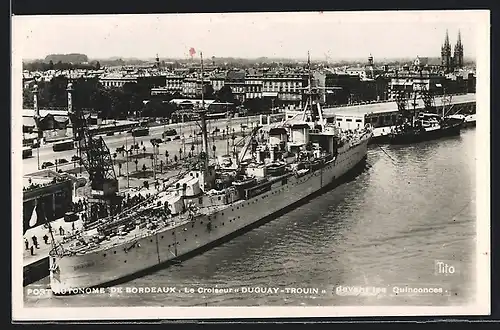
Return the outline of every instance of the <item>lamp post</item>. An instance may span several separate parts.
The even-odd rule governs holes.
[[[150,158],[151,158],[151,162],[153,171],[153,179],[156,180],[155,164],[154,161],[154,154],[152,154]]]
[[[39,155],[40,141],[36,140],[35,141],[37,142],[35,142],[37,146],[37,167],[39,171],[40,169],[40,159]]]
[[[125,139],[125,147],[126,159],[126,163],[127,179],[127,188],[130,188],[129,181],[129,170],[128,165],[129,161],[128,157],[127,134],[126,132]]]
[[[185,137],[183,133],[182,135],[182,140],[183,152],[185,155]]]

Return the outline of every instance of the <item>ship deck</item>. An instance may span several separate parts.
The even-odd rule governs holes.
[[[126,232],[122,235],[118,234],[109,236],[104,240],[99,243],[94,243],[90,241],[91,236],[97,235],[96,230],[83,231],[68,239],[62,242],[61,245],[65,251],[69,251],[78,254],[83,254],[106,250],[113,247],[122,245],[146,237],[152,236],[159,232],[169,228],[174,228],[187,222],[190,221],[189,215],[186,213],[179,215],[164,219],[162,218],[153,218],[143,219],[143,223],[151,219],[158,226],[154,229],[142,228],[136,225],[134,229]],[[77,241],[82,245],[78,245]]]

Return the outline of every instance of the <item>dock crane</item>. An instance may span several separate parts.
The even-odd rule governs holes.
[[[88,199],[89,204],[87,208],[87,221],[83,224],[86,226],[102,218],[112,215],[117,214],[120,210],[121,201],[122,197],[118,194],[118,181],[114,169],[111,154],[102,137],[93,136],[88,128],[86,120],[81,110],[77,108],[73,109],[72,100],[73,88],[72,83],[68,83],[67,89],[68,95],[68,114],[72,124],[74,141],[76,142],[81,164],[85,168],[89,175],[89,183],[91,191],[90,195]]]

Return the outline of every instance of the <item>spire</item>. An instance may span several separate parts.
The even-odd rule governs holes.
[[[446,46],[444,47],[450,46],[448,31],[448,29],[446,29],[445,40],[444,46]]]
[[[458,32],[457,45],[460,45],[460,47],[462,43],[461,42],[461,33],[459,29]]]

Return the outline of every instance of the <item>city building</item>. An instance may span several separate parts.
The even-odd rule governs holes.
[[[120,88],[124,85],[129,82],[133,83],[137,83],[137,76],[126,75],[114,73],[112,74],[104,75],[99,78],[99,82],[106,88]]]
[[[170,75],[165,77],[165,82],[166,80],[165,88],[169,91],[167,92],[173,93],[177,92],[181,93],[183,88],[183,77],[178,75]]]
[[[245,80],[245,99],[251,99],[262,98],[263,94],[263,85],[261,80],[249,78]]]
[[[285,73],[267,73],[260,77],[262,84],[262,96],[277,99],[283,105],[300,105],[304,100],[304,90],[308,85],[308,78],[307,74]],[[257,77],[251,77],[255,79]]]
[[[223,86],[224,86],[226,77],[221,75],[215,75],[217,76],[210,77],[211,84],[214,91],[215,92],[219,91]]]
[[[442,89],[445,77],[439,74],[426,71],[415,72],[409,71],[401,71],[396,73],[395,77],[392,77],[390,83],[390,88],[389,99],[394,100],[399,93],[403,91],[409,95],[415,92],[427,92],[433,94],[442,94]]]
[[[71,205],[74,188],[78,186],[84,185],[83,178],[77,178],[67,174],[62,174],[49,170],[44,170],[23,177],[23,233],[30,229],[64,217],[65,213],[68,212]]]

